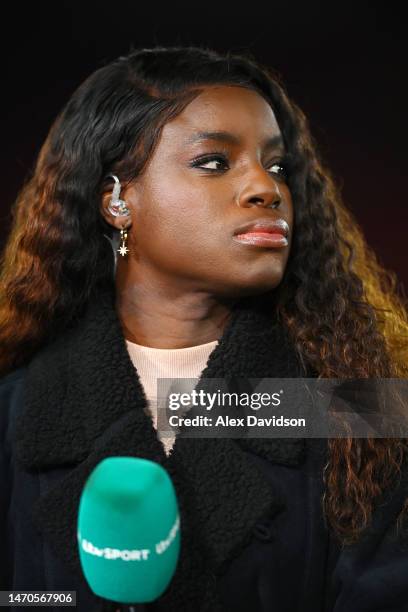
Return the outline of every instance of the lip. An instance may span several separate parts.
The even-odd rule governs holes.
[[[287,246],[288,242],[289,227],[286,221],[282,219],[259,219],[245,224],[235,230],[233,239],[242,244],[264,247],[275,248]]]

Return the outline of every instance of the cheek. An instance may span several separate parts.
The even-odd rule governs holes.
[[[189,260],[195,266],[199,265],[201,261],[206,261],[207,266],[212,252],[219,250],[220,241],[219,236],[224,224],[221,213],[221,206],[217,206],[204,200],[202,191],[199,193],[192,191],[175,194],[173,189],[170,199],[169,194],[163,195],[156,192],[154,200],[144,201],[143,209],[137,217],[138,223],[133,232],[133,238],[140,256],[144,254],[150,258],[157,261],[164,258],[173,260],[178,259],[185,262]]]

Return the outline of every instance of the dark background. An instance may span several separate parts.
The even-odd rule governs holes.
[[[407,144],[408,90],[407,23],[392,3],[306,3],[244,2],[240,5],[215,1],[193,3],[139,4],[133,1],[98,2],[82,1],[14,5],[2,19],[3,68],[2,73],[2,129],[3,169],[0,217],[0,248],[4,245],[11,219],[10,208],[36,156],[53,120],[75,88],[93,71],[107,62],[140,46],[201,44],[221,51],[250,52],[263,63],[273,66],[282,77],[290,96],[305,112],[324,159],[341,188],[344,200],[353,213],[382,264],[397,274],[401,293],[408,287],[407,244]]]

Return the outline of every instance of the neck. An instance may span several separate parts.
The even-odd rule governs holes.
[[[163,289],[152,292],[141,286],[132,286],[123,288],[117,287],[116,296],[116,309],[123,331],[125,339],[141,345],[154,348],[173,349],[190,347],[218,340],[221,336],[228,321],[234,305],[233,301],[218,300],[213,296],[200,292],[194,292],[168,295]]]

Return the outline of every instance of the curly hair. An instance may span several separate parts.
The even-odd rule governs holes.
[[[19,193],[12,210],[13,224],[1,259],[0,286],[0,374],[27,363],[33,354],[79,318],[95,290],[102,284],[112,284],[114,273],[112,249],[105,237],[112,237],[114,229],[106,223],[99,211],[100,197],[109,188],[104,179],[109,172],[118,175],[124,186],[140,175],[153,153],[165,123],[177,115],[208,85],[236,85],[257,91],[272,107],[284,138],[289,164],[288,182],[295,209],[295,231],[288,263],[274,301],[280,322],[287,327],[303,367],[310,366],[319,378],[407,378],[407,306],[396,290],[396,275],[384,269],[368,246],[360,228],[345,204],[329,170],[324,166],[304,113],[288,96],[279,74],[268,66],[262,65],[250,54],[220,53],[204,47],[158,47],[134,50],[93,72],[76,90],[54,122],[31,171]],[[325,492],[321,504],[332,530],[342,544],[354,543],[369,524],[378,497],[396,483],[408,453],[406,438],[344,438],[328,439],[328,462],[324,468]],[[408,516],[408,502],[398,518]]]

